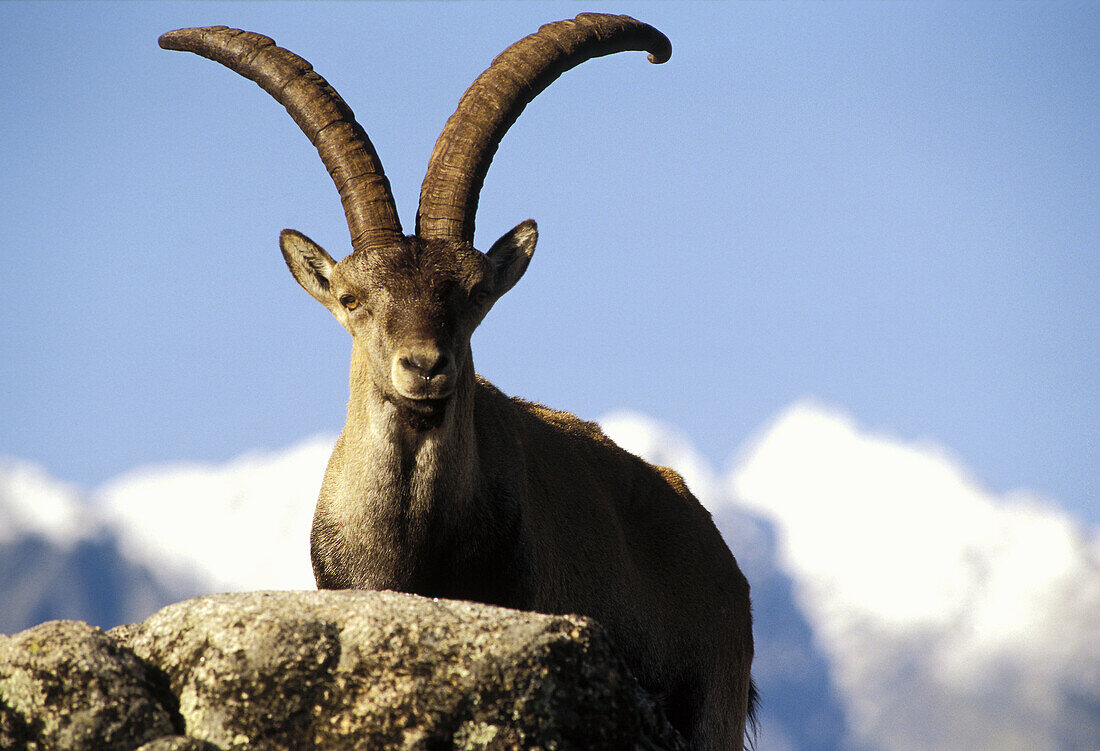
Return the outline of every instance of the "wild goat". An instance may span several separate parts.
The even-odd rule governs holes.
[[[414,235],[403,236],[391,190],[373,146],[344,101],[304,60],[259,34],[221,27],[175,30],[160,37],[161,47],[204,55],[256,82],[282,104],[316,147],[338,190],[349,222],[353,252],[341,261],[293,229],[281,232],[281,250],[293,277],[351,333],[352,341],[349,412],[324,476],[311,536],[313,568],[319,588],[391,589],[429,596],[475,600],[514,608],[592,616],[606,628],[643,686],[664,698],[669,717],[697,749],[740,749],[754,700],[750,671],[753,648],[748,584],[708,514],[673,470],[649,465],[613,444],[596,425],[533,403],[507,397],[473,371],[470,337],[495,301],[520,280],[538,240],[535,222],[523,221],[482,254],[472,246],[478,194],[498,143],[526,105],[562,73],[593,57],[628,50],[648,50],[650,62],[663,63],[671,56],[671,44],[658,30],[624,16],[584,14],[548,25],[506,49],[468,89],[435,145],[423,184]]]

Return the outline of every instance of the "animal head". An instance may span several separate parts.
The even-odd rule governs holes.
[[[529,219],[505,234],[484,254],[463,240],[431,240],[413,236],[396,239],[387,247],[365,251],[356,251],[337,263],[323,248],[298,231],[284,229],[279,240],[286,263],[301,286],[334,314],[362,351],[373,381],[385,398],[426,417],[442,409],[456,387],[459,372],[470,367],[469,338],[497,299],[510,289],[525,271],[538,239],[536,225]]]
[[[158,40],[163,48],[193,52],[218,62],[256,82],[283,105],[316,147],[339,192],[351,232],[352,253],[339,262],[299,231],[283,230],[280,245],[294,278],[348,330],[377,390],[387,399],[426,419],[417,423],[431,426],[471,365],[469,349],[470,336],[495,301],[516,283],[527,267],[537,242],[536,223],[523,221],[483,253],[472,246],[479,191],[500,140],[525,106],[563,72],[593,57],[629,50],[648,50],[650,62],[663,63],[672,55],[669,40],[656,29],[625,16],[582,14],[575,19],[545,25],[498,56],[465,93],[435,145],[423,184],[414,235],[403,235],[389,184],[373,145],[343,99],[303,59],[261,35],[221,26],[170,31]]]

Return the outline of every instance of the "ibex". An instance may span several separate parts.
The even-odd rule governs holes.
[[[161,47],[205,55],[257,83],[279,101],[315,145],[341,196],[351,235],[352,253],[338,262],[305,235],[284,229],[280,239],[283,256],[296,281],[331,312],[353,337],[348,415],[324,476],[311,534],[311,555],[318,588],[388,589],[553,613],[579,613],[604,625],[641,684],[663,700],[669,717],[696,749],[740,749],[756,695],[749,676],[753,650],[748,584],[708,514],[673,470],[648,464],[612,443],[596,425],[534,403],[507,397],[474,373],[470,337],[496,300],[523,276],[536,245],[536,224],[524,220],[483,253],[472,247],[478,194],[499,141],[527,104],[562,73],[593,57],[629,50],[649,51],[650,62],[663,63],[671,56],[671,44],[658,30],[625,16],[582,14],[575,19],[549,24],[505,50],[467,90],[434,147],[421,192],[415,235],[403,236],[391,190],[373,146],[344,101],[306,61],[259,34],[221,27],[175,30],[160,37]]]

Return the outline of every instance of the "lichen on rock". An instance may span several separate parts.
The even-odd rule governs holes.
[[[98,629],[79,621],[49,621],[10,637],[0,637],[0,748],[34,751],[58,749],[98,751],[131,751],[146,742],[176,732],[170,693],[154,671],[127,648]]]
[[[637,685],[598,624],[582,617],[541,615],[466,602],[434,600],[395,592],[261,592],[201,597],[166,607],[145,621],[104,632],[81,623],[46,624],[0,640],[0,741],[22,738],[22,748],[90,748],[165,751],[328,748],[339,749],[684,749],[686,745],[650,698]],[[106,707],[112,700],[124,707],[113,714]]]

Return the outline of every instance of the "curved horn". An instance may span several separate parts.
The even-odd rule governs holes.
[[[548,24],[508,48],[479,76],[462,97],[454,114],[450,117],[434,147],[422,188],[417,219],[417,234],[430,238],[460,239],[472,243],[478,197],[487,171],[501,139],[529,102],[566,71],[591,58],[629,50],[648,51],[650,63],[664,63],[671,57],[671,43],[659,30],[627,16],[585,13],[569,20]]]
[[[172,30],[158,38],[160,47],[171,50],[189,51],[220,63],[255,82],[282,104],[317,149],[340,194],[355,250],[386,245],[401,237],[401,228],[391,190],[376,152],[365,132],[355,119],[353,112],[326,80],[316,73],[308,62],[290,51],[276,46],[273,40],[260,34],[220,26]]]

